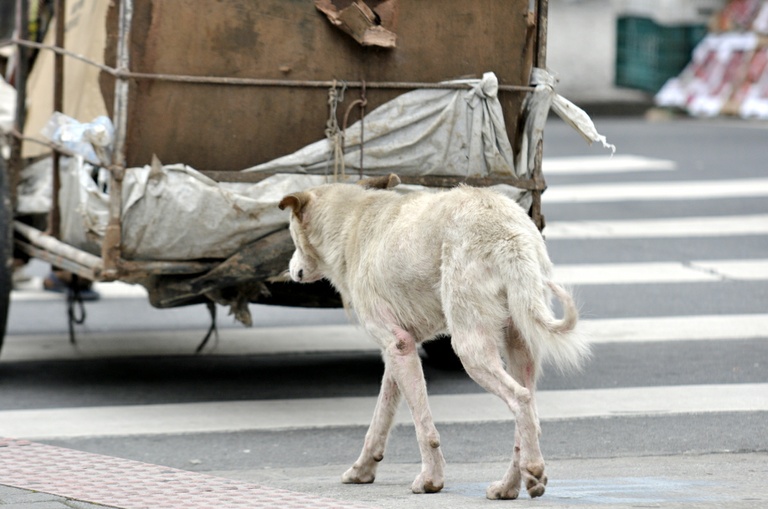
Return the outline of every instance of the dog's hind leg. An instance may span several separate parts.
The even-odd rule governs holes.
[[[367,433],[362,451],[356,462],[342,476],[342,483],[370,483],[374,481],[378,464],[383,458],[388,436],[401,398],[401,392],[394,379],[389,364],[386,364],[379,395],[373,418]]]
[[[521,476],[531,497],[542,496],[545,490],[546,478],[544,471],[544,463],[539,444],[539,427],[533,395],[533,387],[525,387],[505,371],[498,345],[497,332],[493,333],[479,329],[457,329],[451,330],[453,347],[470,377],[485,389],[501,398],[508,406],[515,416],[516,425],[515,442],[512,464],[502,480],[492,483],[485,492],[488,499],[515,499],[519,494]]]
[[[506,334],[506,340],[505,345],[507,370],[512,377],[531,392],[531,406],[537,437],[540,437],[541,433],[535,399],[535,395],[538,367],[518,331],[510,321]],[[495,484],[492,491],[501,495],[508,495],[498,498],[515,498],[519,492],[522,474],[526,474],[526,484],[528,488],[535,487],[539,484],[546,485],[548,480],[545,476],[538,478],[520,470],[520,457],[522,437],[520,427],[516,426],[512,463],[503,479]]]

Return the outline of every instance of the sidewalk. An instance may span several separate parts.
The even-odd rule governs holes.
[[[22,440],[0,438],[0,507],[7,509],[47,509],[112,507],[123,509],[193,509],[278,507],[287,509],[296,508],[335,508],[364,509],[372,506],[341,501],[310,494],[261,486],[250,482],[235,480],[134,461],[89,453]]]
[[[79,501],[59,496],[31,490],[0,485],[0,507],[7,509],[90,509],[108,508],[106,506]]]
[[[343,485],[338,480],[344,466],[335,465],[215,472],[203,474],[24,441],[0,439],[0,509],[93,509],[110,507],[123,509],[268,508],[370,508],[458,509],[487,507],[491,504],[512,504],[516,507],[577,507],[586,509],[612,507],[719,508],[763,508],[768,506],[768,454],[758,453],[576,459],[561,459],[548,462],[549,485],[543,498],[531,500],[524,492],[516,502],[491,502],[485,499],[485,489],[489,482],[501,476],[507,466],[501,463],[457,464],[449,462],[445,489],[436,495],[415,495],[409,492],[410,483],[420,467],[416,464],[382,464],[375,483],[370,485]]]

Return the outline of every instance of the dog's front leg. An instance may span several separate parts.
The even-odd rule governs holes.
[[[422,459],[422,470],[412,484],[412,492],[417,493],[431,493],[440,491],[444,484],[444,473],[445,461],[440,446],[440,440],[439,435],[435,427],[427,399],[426,385],[420,359],[417,351],[416,342],[412,335],[400,328],[394,326],[395,341],[390,341],[384,351],[384,357],[388,367],[392,371],[394,379],[404,395],[412,414]]]
[[[359,458],[342,476],[342,483],[370,483],[374,481],[378,464],[383,458],[389,433],[401,398],[401,393],[392,375],[389,363],[386,363],[380,391],[373,418],[366,436],[363,448]]]

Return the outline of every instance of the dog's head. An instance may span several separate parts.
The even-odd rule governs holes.
[[[315,282],[325,277],[327,260],[323,257],[321,246],[323,234],[322,225],[316,224],[328,219],[317,209],[317,204],[326,193],[338,186],[346,186],[350,184],[332,184],[287,195],[280,201],[279,206],[282,211],[289,207],[292,212],[290,219],[289,230],[295,246],[295,250],[289,264],[289,272],[292,280],[296,282],[307,283]],[[385,176],[373,177],[360,180],[357,185],[367,189],[387,189],[397,186],[400,182],[399,177],[393,173]]]
[[[309,239],[308,230],[311,202],[317,199],[317,194],[310,190],[291,194],[284,197],[279,204],[281,211],[290,206],[292,212],[289,225],[290,232],[295,248],[289,264],[289,272],[292,280],[296,282],[309,283],[322,279],[323,274],[320,268],[322,260]]]

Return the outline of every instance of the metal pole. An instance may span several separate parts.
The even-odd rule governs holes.
[[[539,3],[537,17],[537,56],[536,67],[546,69],[547,51],[548,29],[548,8],[549,0],[539,0]]]
[[[113,113],[115,128],[115,144],[112,165],[123,167],[125,163],[125,144],[127,124],[127,115],[129,84],[128,79],[117,75],[115,87],[114,109]],[[116,68],[118,72],[130,72],[130,40],[133,11],[133,0],[120,0],[117,55]]]
[[[538,5],[536,16],[536,46],[535,67],[546,70],[547,42],[548,0],[538,0]],[[542,172],[543,150],[543,132],[535,147],[532,148],[535,150],[534,162],[532,170],[532,179],[540,186],[547,187]],[[539,230],[542,231],[546,225],[545,217],[542,213],[541,204],[541,196],[543,191],[535,188],[532,192],[532,202],[530,212],[531,217]]]
[[[53,237],[60,238],[60,211],[59,206],[60,174],[60,155],[56,150],[52,150],[52,169],[53,173],[52,180],[52,201],[50,213],[48,230]],[[64,107],[63,100],[64,78],[64,59],[63,55],[59,53],[54,53],[54,87],[53,108],[54,112],[63,112]],[[65,0],[55,0],[54,7],[54,13],[56,22],[55,43],[56,47],[65,48],[66,4]]]
[[[28,69],[28,48],[17,44],[16,53],[16,64],[14,84],[17,91],[16,105],[15,130],[19,132],[23,132],[26,119],[26,88]],[[22,140],[14,137],[13,141],[9,166],[10,174],[8,179],[11,193],[12,206],[15,210],[19,177],[22,168]],[[16,0],[16,25],[17,39],[28,39],[28,21],[29,15],[28,2],[24,0]]]
[[[37,246],[50,253],[64,260],[68,260],[72,261],[76,264],[87,268],[92,272],[86,275],[89,277],[98,276],[99,271],[101,270],[102,262],[100,258],[89,253],[82,251],[54,238],[47,234],[32,227],[15,220],[14,225],[15,230],[28,239],[33,246]]]
[[[121,240],[122,184],[125,168],[125,143],[126,137],[129,83],[127,78],[116,76],[115,93],[113,113],[113,120],[115,128],[115,144],[111,169],[109,219],[102,247],[102,257],[104,261],[104,273],[105,279],[115,279],[119,277],[119,262],[121,258]],[[117,58],[116,67],[118,71],[128,72],[130,63],[130,34],[133,11],[133,0],[120,0],[119,11]]]

